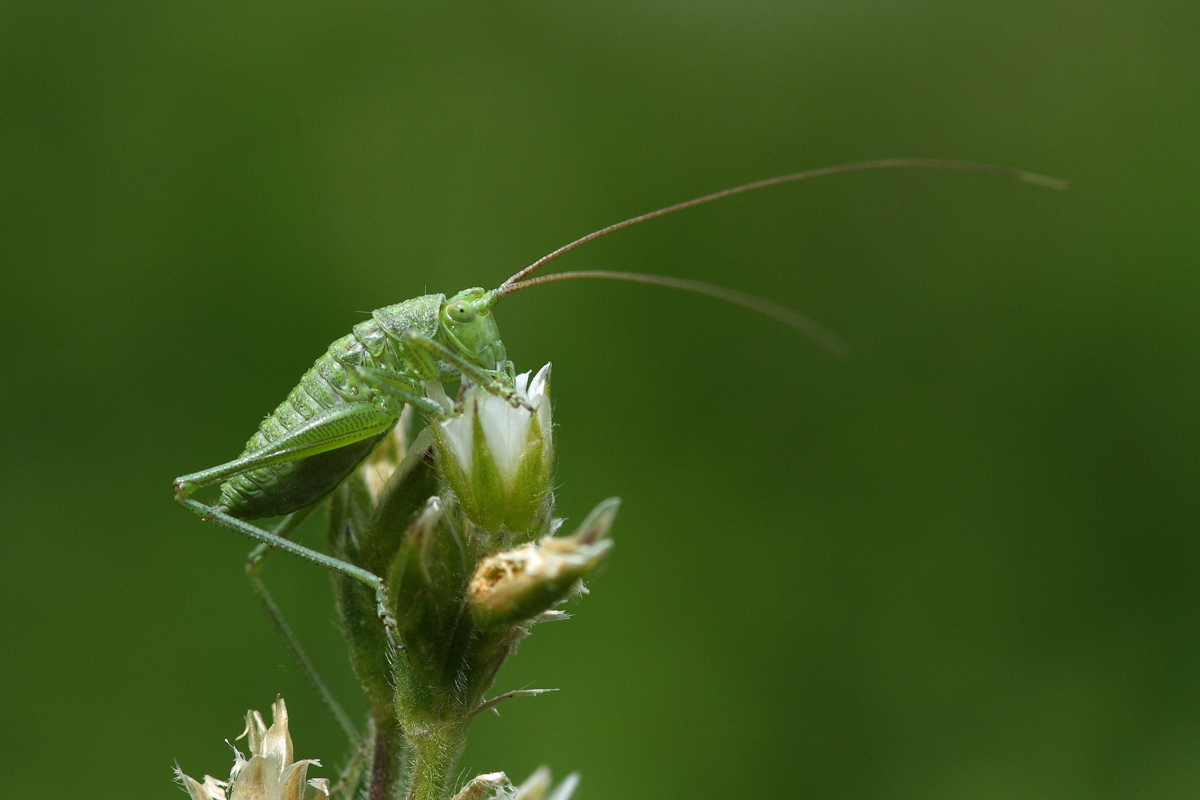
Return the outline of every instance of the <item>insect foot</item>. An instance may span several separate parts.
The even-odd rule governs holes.
[[[514,408],[521,408],[532,413],[537,411],[536,409],[521,391],[508,391],[503,394],[504,399],[506,399],[510,406]]]

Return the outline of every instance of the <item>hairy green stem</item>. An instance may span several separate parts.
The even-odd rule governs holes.
[[[465,723],[437,721],[422,730],[409,733],[409,741],[413,753],[408,784],[408,800],[445,800],[451,788],[452,773],[465,745]]]

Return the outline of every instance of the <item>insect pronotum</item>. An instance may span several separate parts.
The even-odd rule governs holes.
[[[446,414],[437,403],[424,396],[424,383],[465,378],[515,404],[523,402],[512,388],[514,373],[490,309],[505,295],[546,282],[582,278],[604,278],[660,285],[709,295],[762,312],[808,335],[836,355],[847,349],[840,339],[810,319],[772,301],[724,287],[681,278],[616,271],[574,271],[527,278],[547,262],[593,239],[644,221],[743,192],[823,175],[886,167],[930,167],[989,173],[1053,188],[1065,188],[1065,183],[1046,176],[984,164],[933,159],[889,159],[844,165],[785,175],[738,186],[637,216],[596,231],[547,254],[491,290],[468,288],[453,296],[429,294],[379,309],[329,346],[283,402],[262,423],[237,459],[174,480],[175,499],[195,514],[251,538],[361,580],[379,593],[383,579],[361,568],[290,541],[286,536],[324,497],[337,487],[367,456],[396,423],[406,403],[437,419]],[[208,505],[190,497],[196,490],[220,483],[220,498]],[[249,519],[291,515],[271,532],[250,523]]]

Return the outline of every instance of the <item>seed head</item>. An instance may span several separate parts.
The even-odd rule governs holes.
[[[580,586],[580,580],[599,564],[612,546],[612,540],[606,537],[619,505],[619,500],[612,498],[603,502],[592,511],[574,534],[568,537],[547,536],[537,541],[487,556],[479,564],[468,588],[468,599],[476,625],[485,630],[500,628],[537,616],[566,598]]]
[[[321,766],[319,761],[312,759],[293,762],[293,746],[289,731],[286,707],[282,698],[278,698],[273,705],[273,724],[267,727],[258,711],[247,711],[246,728],[242,735],[247,737],[251,756],[248,761],[235,747],[235,762],[228,782],[206,775],[203,784],[186,775],[176,766],[176,778],[193,800],[325,800],[330,797],[328,779],[314,779],[304,783],[309,765]]]

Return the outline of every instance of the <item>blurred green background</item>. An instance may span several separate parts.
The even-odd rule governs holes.
[[[564,691],[511,704],[474,724],[463,773],[501,769],[520,779],[540,763],[584,773],[578,798],[991,798],[1194,797],[1200,784],[1199,300],[1200,296],[1200,7],[1193,3],[1080,2],[224,3],[85,4],[39,1],[0,6],[0,245],[3,249],[2,506],[7,517],[0,580],[0,772],[11,797],[178,797],[169,766],[223,775],[244,711],[288,699],[298,756],[323,758],[331,776],[347,746],[262,615],[241,573],[248,542],[199,521],[170,502],[171,478],[230,459],[321,350],[374,308],[428,292],[492,285],[556,246],[613,221],[730,185],[800,169],[898,155],[989,161],[1071,179],[1067,194],[984,176],[909,170],[841,175],[742,196],[625,231],[577,251],[554,266],[651,271],[718,282],[798,307],[848,339],[856,355],[841,363],[773,321],[706,298],[623,284],[563,283],[514,296],[497,309],[506,345],[522,370],[554,361],[561,512],[576,520],[609,494],[624,498],[612,560],[567,624],[539,628],[503,672],[496,690],[536,685]],[[350,707],[362,709],[336,629],[326,576],[313,566],[276,557],[266,575],[315,658]]]

